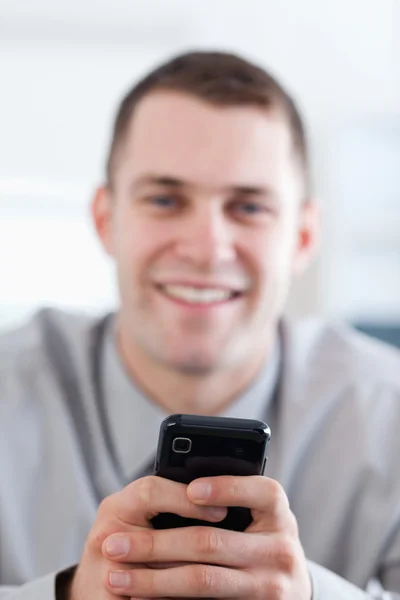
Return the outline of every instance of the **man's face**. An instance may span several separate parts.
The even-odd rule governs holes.
[[[122,333],[130,346],[139,349],[152,359],[179,371],[190,373],[208,372],[221,368],[232,368],[244,361],[253,360],[262,351],[282,312],[293,273],[303,265],[310,246],[309,208],[302,206],[303,184],[289,129],[283,117],[256,107],[216,107],[188,95],[168,91],[149,94],[138,105],[116,167],[112,192],[103,192],[94,203],[95,221],[106,249],[115,258],[120,292]]]

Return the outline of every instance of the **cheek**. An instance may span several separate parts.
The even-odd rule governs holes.
[[[293,215],[288,215],[286,218],[282,220],[274,238],[274,242],[273,255],[277,264],[277,268],[281,271],[283,276],[291,271],[297,244],[297,226]]]
[[[292,231],[285,231],[283,227],[279,227],[266,238],[256,245],[258,246],[252,248],[252,262],[256,267],[259,275],[261,288],[264,288],[273,285],[279,285],[279,282],[286,282],[291,274],[295,248],[295,238]]]
[[[122,213],[114,223],[114,238],[115,258],[118,266],[124,266],[124,269],[137,270],[139,267],[154,250],[157,238],[151,230],[140,221]]]

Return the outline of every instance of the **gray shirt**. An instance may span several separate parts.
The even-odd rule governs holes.
[[[40,312],[26,327],[0,337],[0,598],[54,600],[56,573],[78,561],[101,499],[124,486],[149,461],[155,448],[158,428],[163,415],[127,376],[116,354],[112,334],[112,318],[96,320],[49,310]],[[341,326],[311,320],[296,324],[282,323],[279,360],[269,364],[247,392],[231,406],[230,415],[267,419],[273,432],[267,474],[283,484],[299,524],[300,535],[309,563],[316,600],[353,600],[371,598],[400,598],[400,358],[398,352]],[[393,594],[388,595],[377,585],[369,583],[378,579]]]

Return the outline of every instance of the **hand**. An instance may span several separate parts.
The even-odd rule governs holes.
[[[155,533],[150,523],[150,519],[160,512],[172,512],[182,516],[214,522],[222,520],[226,515],[226,509],[199,506],[191,502],[187,495],[187,486],[157,477],[147,477],[134,482],[121,491],[105,499],[100,505],[95,522],[86,542],[80,563],[77,568],[67,594],[68,600],[115,600],[115,591],[110,585],[109,573],[114,567],[107,552],[107,539],[114,534],[118,534],[117,539],[127,539],[132,548],[150,541]],[[131,569],[133,565],[121,563],[117,566],[120,574],[128,573],[127,569]],[[142,571],[146,565],[139,564],[134,566]]]
[[[138,598],[217,598],[251,600],[311,600],[312,589],[306,561],[298,535],[297,523],[289,508],[288,500],[282,488],[276,481],[262,477],[225,477],[193,481],[187,488],[187,498],[199,506],[243,506],[252,509],[253,522],[246,532],[234,532],[212,527],[196,527],[159,531],[144,528],[125,535],[111,536],[103,546],[103,555],[115,563],[105,581],[106,589],[113,594]],[[125,551],[123,555],[111,557],[107,554],[107,543],[113,540],[125,541]],[[161,570],[148,568],[149,563],[161,565],[185,562],[183,566],[170,566]],[[176,513],[177,507],[173,509],[170,502],[167,510]],[[157,483],[153,479],[150,485]]]

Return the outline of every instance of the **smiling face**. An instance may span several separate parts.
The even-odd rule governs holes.
[[[241,363],[258,361],[270,341],[284,306],[293,273],[303,269],[311,253],[315,217],[312,204],[302,203],[303,181],[300,167],[296,159],[289,127],[281,114],[251,106],[217,107],[186,94],[159,90],[148,95],[137,106],[114,176],[112,190],[99,190],[93,206],[96,227],[106,249],[115,259],[121,300],[120,334],[128,351],[145,354],[151,361],[185,373],[205,373],[223,369],[234,369]]]

